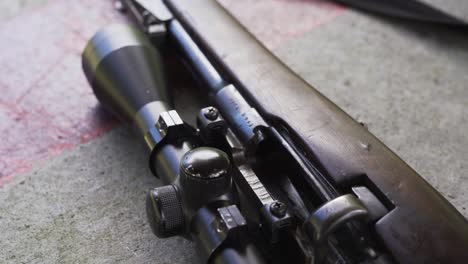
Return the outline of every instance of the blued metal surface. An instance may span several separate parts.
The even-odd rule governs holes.
[[[177,180],[180,168],[180,161],[185,153],[193,148],[192,143],[188,141],[184,141],[176,145],[166,144],[159,149],[155,154],[150,157],[150,162],[151,170],[155,176],[159,178],[164,184],[168,184],[173,182]]]
[[[171,111],[159,112],[150,112],[153,117],[156,113],[158,116],[157,123],[148,123],[144,128],[148,127],[148,130],[143,130],[144,135],[144,139],[151,152],[159,145],[157,144],[162,144],[171,139],[167,139],[169,138],[174,139],[178,137],[184,137],[186,128],[183,121],[175,110],[169,110]],[[153,118],[146,120],[151,122],[155,119]],[[146,105],[143,107],[141,108],[146,108]],[[153,102],[149,104],[153,104]]]
[[[305,224],[305,228],[311,235],[316,243],[320,244],[326,241],[328,235],[341,226],[352,220],[363,218],[368,216],[368,211],[361,201],[353,195],[347,194],[334,199],[334,200],[328,202],[316,210],[309,218]]]
[[[239,137],[242,142],[246,143],[254,139],[256,136],[255,130],[261,126],[265,127],[266,123],[253,107],[252,108],[244,98],[240,95],[235,86],[227,82],[214,67],[190,36],[178,21],[174,20],[168,24],[168,34],[174,40],[172,44],[177,45],[183,56],[184,60],[186,60],[194,73],[194,77],[200,80],[206,91],[210,95],[214,97],[214,101],[223,115],[231,124],[235,134]]]
[[[186,152],[180,161],[180,184],[185,192],[184,194],[186,201],[192,208],[196,209],[205,206],[209,202],[216,199],[224,194],[232,192],[231,167],[228,155],[222,151],[218,149],[210,147],[198,147]]]
[[[256,129],[263,127],[267,127],[267,125],[263,119],[253,107],[249,105],[247,101],[243,98],[234,85],[229,85],[219,89],[214,96],[214,100],[216,103],[224,118],[231,124],[231,128],[238,138],[245,144],[253,140],[256,136]]]
[[[176,39],[175,43],[178,44],[178,47],[186,60],[192,67],[195,72],[196,78],[200,79],[203,84],[207,86],[205,87],[210,94],[215,93],[220,89],[227,85],[227,84],[218,73],[211,64],[203,53],[194,42],[178,21],[175,20],[168,23],[168,29],[170,37]]]
[[[216,108],[210,106],[205,108],[201,109],[197,116],[197,126],[203,138],[204,136],[206,140],[212,142],[216,142],[220,136],[226,135],[228,127],[225,120],[221,116]]]
[[[157,123],[159,118],[160,114],[166,111],[169,107],[166,102],[159,101],[155,101],[145,105],[139,109],[134,118],[134,122],[137,130],[144,135]]]
[[[82,55],[82,61],[83,69],[88,80],[91,85],[96,96],[103,104],[109,110],[114,113],[120,118],[126,120],[132,120],[137,112],[146,104],[155,101],[169,102],[168,92],[165,88],[165,79],[162,67],[162,60],[159,54],[143,34],[135,28],[127,25],[113,25],[98,32],[88,43]]]
[[[374,184],[384,197],[396,207],[376,224],[376,231],[398,261],[423,262],[427,261],[456,262],[468,256],[465,246],[468,242],[467,220],[458,212],[414,171],[365,129],[287,68],[266,50],[216,3],[198,0],[183,3],[179,0],[172,0],[173,8],[184,24],[197,33],[205,47],[216,57],[218,62],[230,69],[245,95],[254,95],[257,107],[281,120],[286,120],[294,138],[311,157],[315,157],[337,183],[344,188],[353,182],[362,180],[363,174]],[[211,26],[215,20],[217,27]]]
[[[181,161],[181,167],[184,172],[187,176],[201,180],[207,180],[220,178],[225,176],[230,168],[230,163],[229,158],[226,153],[214,148],[206,147],[200,147],[190,151],[186,153]]]
[[[94,77],[93,75],[96,71],[98,66],[106,56],[122,48],[129,46],[150,46],[145,37],[140,32],[133,28],[122,24],[115,24],[97,32],[87,44],[83,56],[87,59],[83,59],[83,68],[87,76]]]
[[[201,208],[197,213],[193,223],[193,226],[197,235],[194,239],[197,243],[199,251],[202,254],[201,259],[201,263],[238,264],[248,263],[257,264],[266,263],[252,242],[248,241],[241,245],[235,246],[231,244],[227,240],[231,230],[235,231],[240,231],[240,236],[245,230],[245,219],[244,221],[238,216],[232,216],[238,214],[231,208],[228,210],[214,211],[207,208]],[[227,226],[223,223],[219,221],[219,217],[224,219],[231,218],[237,219]],[[220,217],[219,213],[224,215]],[[228,207],[223,207],[227,209]]]

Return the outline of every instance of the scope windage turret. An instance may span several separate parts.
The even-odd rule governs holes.
[[[161,56],[144,34],[134,27],[127,25],[112,25],[96,33],[88,43],[82,55],[82,64],[84,72],[98,100],[110,111],[124,121],[134,121],[142,134],[147,132],[148,126],[154,125],[160,113],[168,110],[169,97],[165,82]],[[151,116],[143,114],[136,115],[143,107],[152,102],[152,112]]]

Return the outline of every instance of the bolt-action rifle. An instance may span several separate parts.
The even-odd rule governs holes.
[[[132,122],[149,151],[149,166],[153,174],[161,180],[163,186],[152,189],[147,193],[146,210],[152,231],[160,238],[182,236],[195,242],[198,247],[201,263],[462,263],[468,259],[468,227],[466,219],[424,180],[363,127],[287,68],[264,48],[214,1],[193,1],[171,0],[165,1],[121,0],[122,8],[139,26],[115,25],[98,32],[89,42],[83,53],[83,70],[99,101],[111,112],[121,119]],[[170,53],[175,53],[181,63],[179,79],[187,68],[196,81],[193,87],[205,94],[206,104],[196,114],[196,127],[184,121],[173,106],[172,87],[168,88],[164,66]]]

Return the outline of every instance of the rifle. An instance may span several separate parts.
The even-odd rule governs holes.
[[[152,231],[161,238],[179,235],[195,241],[202,263],[461,263],[467,258],[468,226],[465,218],[413,170],[359,124],[287,68],[264,48],[215,2],[198,0],[194,1],[171,0],[164,1],[124,0],[120,2],[139,27],[115,25],[98,32],[88,43],[83,53],[83,70],[98,100],[120,119],[132,122],[149,150],[149,166],[153,174],[161,180],[163,186],[152,189],[147,193],[146,210]],[[196,115],[196,128],[183,120],[174,108],[164,68],[170,53],[175,53],[198,83],[192,87],[204,93],[208,103]],[[220,39],[233,39],[229,43]],[[184,71],[181,66],[178,78]]]

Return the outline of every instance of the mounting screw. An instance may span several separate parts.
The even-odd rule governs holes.
[[[286,204],[283,203],[278,201],[274,201],[270,206],[270,212],[275,216],[280,218],[285,216],[286,214],[287,208]]]
[[[204,116],[208,119],[212,121],[216,120],[218,118],[219,114],[217,109],[213,107],[210,107],[206,109],[204,113]]]

